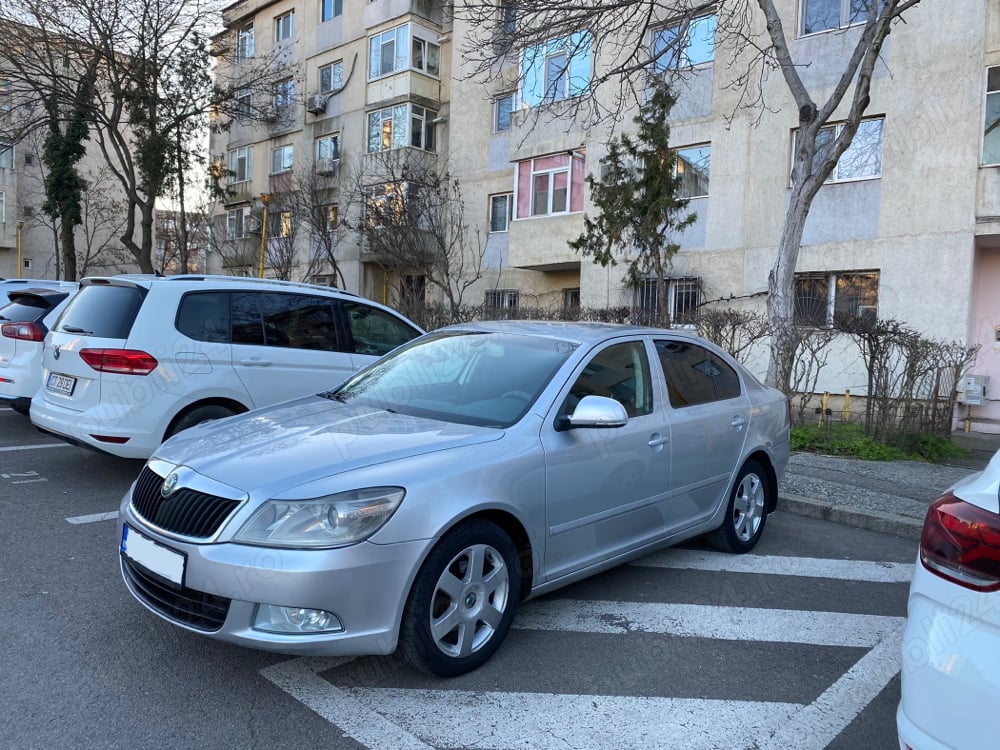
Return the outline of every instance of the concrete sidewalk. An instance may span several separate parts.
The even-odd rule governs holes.
[[[970,451],[969,457],[939,464],[911,461],[869,461],[804,453],[792,454],[784,480],[779,488],[778,509],[919,540],[925,514],[930,503],[957,481],[983,468],[1000,446],[1000,435],[986,435],[978,433],[955,433],[952,441]]]

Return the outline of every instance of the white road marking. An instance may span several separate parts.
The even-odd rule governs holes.
[[[873,647],[902,624],[906,618],[803,610],[784,610],[703,605],[551,599],[526,603],[515,619],[514,628],[566,632],[621,634],[637,632],[726,640],[808,644],[826,646]]]
[[[668,549],[633,562],[634,566],[680,569],[693,569],[707,571],[795,576],[883,583],[908,583],[912,577],[915,565],[907,563],[862,561],[754,555],[737,555],[681,549]]]
[[[56,443],[52,444],[42,444],[18,446],[14,446],[0,447],[0,452],[14,452],[28,450],[59,448],[66,448],[75,447],[68,443]]]
[[[118,511],[102,513],[67,518],[66,521],[71,524],[78,525],[117,519],[118,515]]]

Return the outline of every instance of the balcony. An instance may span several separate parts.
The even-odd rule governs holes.
[[[583,213],[574,213],[511,221],[509,229],[508,262],[511,267],[547,272],[579,270],[581,263],[580,255],[569,247],[568,240],[578,237],[583,228]]]
[[[434,0],[369,0],[364,9],[364,24],[366,29],[371,29],[407,14],[412,14],[432,22],[440,26],[444,21],[444,15],[443,11],[445,4]]]

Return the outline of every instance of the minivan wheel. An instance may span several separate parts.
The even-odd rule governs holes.
[[[208,421],[219,419],[234,415],[237,412],[227,407],[216,404],[208,404],[193,409],[177,419],[168,431],[165,438],[168,438],[186,429]]]
[[[726,552],[740,554],[748,552],[756,545],[762,534],[767,517],[768,479],[764,467],[752,460],[744,464],[735,482],[729,500],[725,519],[720,527],[708,535],[708,541],[718,549]]]
[[[478,668],[492,656],[506,636],[518,606],[521,590],[521,581],[517,566],[517,550],[509,536],[497,525],[480,518],[464,523],[446,534],[433,549],[418,572],[405,607],[400,634],[400,647],[405,658],[417,668],[444,677],[457,676]]]

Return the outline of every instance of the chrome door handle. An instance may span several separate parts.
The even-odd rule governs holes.
[[[740,416],[735,416],[731,422],[731,426],[737,430],[737,431],[741,431],[746,421]]]
[[[669,441],[669,437],[664,437],[657,435],[659,434],[654,433],[648,442],[649,447],[659,447],[668,443]]]

